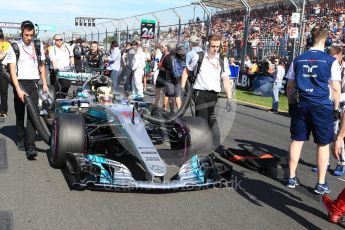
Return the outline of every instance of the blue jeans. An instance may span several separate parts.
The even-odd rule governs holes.
[[[133,71],[131,69],[127,68],[125,76],[125,83],[124,87],[125,91],[130,91],[132,90],[132,86],[131,86]]]
[[[111,77],[113,89],[116,90],[119,88],[119,78],[120,72],[117,70],[112,70],[111,74],[110,78]]]
[[[273,90],[272,97],[273,101],[272,102],[272,110],[277,111],[278,111],[279,103],[279,93],[282,86],[282,82],[275,82],[274,84],[273,82],[273,87],[272,92]]]

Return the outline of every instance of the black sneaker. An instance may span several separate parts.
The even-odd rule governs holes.
[[[0,113],[0,118],[6,118],[7,117],[7,113],[1,112]]]
[[[26,155],[28,160],[34,160],[37,155],[37,151],[34,149],[30,149],[26,151]]]
[[[24,140],[21,140],[17,142],[17,147],[19,151],[25,151],[26,149],[25,150]]]
[[[278,111],[277,110],[269,109],[267,112],[269,113],[278,114]]]

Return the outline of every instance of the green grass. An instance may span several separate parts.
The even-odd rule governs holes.
[[[272,104],[272,98],[270,97],[266,97],[258,96],[254,94],[251,92],[244,90],[236,89],[236,94],[235,98],[240,101],[247,102],[254,104],[271,108]],[[284,95],[280,95],[279,100],[279,110],[287,111],[288,109],[288,104],[287,97]]]

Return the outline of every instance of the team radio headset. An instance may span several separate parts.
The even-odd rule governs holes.
[[[28,54],[33,60],[38,60],[39,64],[41,64],[41,46],[40,41],[37,37],[37,36],[39,32],[39,27],[37,24],[33,24],[31,21],[27,20],[22,22],[20,28],[19,33],[21,38],[22,37],[23,39],[23,32],[25,27],[32,28],[34,31],[34,46],[32,52],[30,52],[23,47],[24,52]],[[19,53],[17,54],[16,52],[17,57],[17,60],[19,57]],[[13,47],[15,51],[16,51],[17,48]],[[19,48],[18,50],[17,52],[19,52]],[[37,33],[36,31],[37,28]]]

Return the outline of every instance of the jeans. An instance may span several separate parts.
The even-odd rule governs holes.
[[[272,110],[274,111],[278,111],[279,103],[279,93],[282,86],[282,82],[275,82],[274,84],[273,82],[273,87],[272,92],[273,90],[272,97],[273,101],[272,102]]]
[[[125,83],[124,87],[125,91],[131,91],[132,85],[131,87],[133,71],[131,69],[127,68],[125,75]]]
[[[117,90],[119,87],[119,79],[120,71],[118,70],[113,70],[111,71],[111,75],[110,77],[112,81],[113,90]]]

